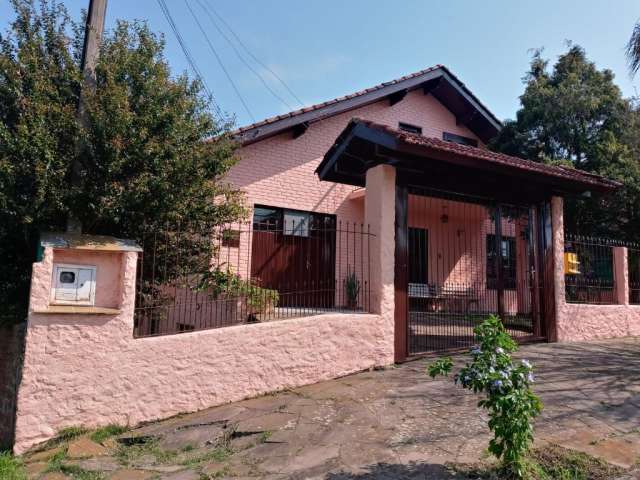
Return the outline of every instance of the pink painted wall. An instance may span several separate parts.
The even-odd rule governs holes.
[[[388,334],[393,319],[383,315],[335,314],[224,328],[169,336],[134,339],[132,334],[135,289],[136,253],[103,254],[117,274],[101,286],[100,278],[96,288],[111,288],[119,293],[117,301],[120,311],[117,315],[58,315],[34,312],[48,304],[53,258],[62,258],[47,247],[42,261],[33,265],[31,296],[22,382],[18,392],[15,453],[21,453],[33,445],[51,438],[61,428],[80,424],[91,427],[113,423],[134,425],[138,423],[234,401],[268,392],[329,379],[393,361],[393,336]],[[65,252],[65,258],[76,263],[84,263],[88,254],[80,252]]]
[[[241,148],[239,153],[240,161],[229,173],[227,178],[231,183],[245,192],[248,206],[252,207],[257,204],[337,215],[338,221],[360,224],[364,221],[364,201],[347,198],[355,187],[329,182],[321,182],[314,172],[323,156],[352,118],[359,117],[397,128],[400,121],[423,127],[423,135],[441,138],[444,131],[478,139],[468,128],[456,124],[455,116],[431,95],[424,95],[421,90],[411,91],[401,102],[390,107],[387,99],[311,124],[303,136],[293,139],[290,131]],[[248,249],[248,242],[242,242],[240,248],[240,255],[236,255],[237,249],[232,250],[230,257],[233,267],[242,274],[250,271]],[[344,255],[336,258],[339,286],[347,272],[348,259]],[[347,252],[343,245],[336,248],[338,252]]]
[[[563,200],[559,197],[553,197],[552,202],[552,211],[553,233],[556,328],[550,338],[561,342],[578,341],[631,336],[640,336],[640,305],[628,305],[628,271],[626,259],[626,255],[619,250],[615,255],[616,266],[615,270],[617,287],[621,284],[622,291],[618,291],[620,304],[616,305],[600,305],[567,303],[565,297],[564,261],[563,262],[564,246]]]

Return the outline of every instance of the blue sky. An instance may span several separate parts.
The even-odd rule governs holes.
[[[256,57],[282,77],[305,104],[317,103],[398,77],[438,63],[445,64],[501,119],[514,117],[523,88],[521,79],[528,66],[530,49],[543,47],[545,56],[554,59],[566,49],[566,39],[582,45],[599,67],[612,69],[625,96],[634,95],[640,76],[632,80],[626,70],[624,47],[634,23],[640,16],[640,2],[633,0],[600,1],[594,0],[538,0],[534,2],[495,0],[482,2],[467,0],[407,0],[394,2],[377,0],[260,1],[200,0],[212,4]],[[168,5],[221,109],[235,114],[239,125],[251,123],[251,118],[243,107],[182,0],[167,0]],[[238,60],[233,51],[216,30],[196,0],[189,0],[256,120],[288,111],[287,107],[271,95],[249,69]],[[107,29],[118,18],[148,20],[152,30],[166,33],[166,56],[174,72],[187,71],[188,65],[155,0],[108,0]],[[276,92],[294,107],[298,104],[261,66],[255,65]],[[0,0],[0,27],[4,30],[12,13],[8,0]],[[74,16],[88,5],[88,0],[66,0],[65,4]]]

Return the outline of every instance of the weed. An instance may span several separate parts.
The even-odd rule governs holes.
[[[55,454],[51,459],[49,459],[47,467],[45,471],[48,473],[53,472],[59,472],[75,480],[103,480],[106,476],[101,472],[86,470],[77,465],[65,463],[67,456],[66,448]]]
[[[21,460],[15,457],[9,452],[0,452],[0,478],[4,480],[26,480],[26,473]]]
[[[259,443],[266,443],[272,435],[273,434],[272,432],[267,430],[262,432],[259,439]]]
[[[222,462],[229,458],[233,452],[229,447],[220,446],[213,449],[193,456],[185,459],[181,463],[181,465],[193,467],[202,463],[213,461],[218,462]]]
[[[533,450],[525,457],[522,479],[531,480],[609,480],[622,474],[623,470],[587,454],[567,449],[553,445]],[[453,470],[464,474],[466,478],[498,479],[503,480],[514,477],[507,477],[497,464],[485,466],[463,466],[457,465],[453,466]]]
[[[60,443],[71,440],[80,436],[88,432],[86,428],[82,426],[72,426],[64,428],[57,433],[55,439]]]
[[[605,480],[614,478],[622,473],[621,469],[613,466],[601,460],[584,453],[570,450],[556,446],[553,446],[542,449],[534,450],[531,455],[530,463],[533,464],[533,478],[537,478],[541,480],[551,480],[555,479],[566,480]]]
[[[138,443],[132,443],[128,445],[120,444],[116,450],[115,456],[121,464],[128,466],[135,464],[137,460],[144,456],[151,455],[154,459],[154,463],[159,464],[168,463],[174,460],[177,456],[178,452],[171,450],[164,450],[159,447],[157,439],[149,437]]]
[[[194,445],[188,444],[181,449],[182,452],[189,452],[195,449]]]
[[[128,428],[120,425],[114,424],[109,424],[109,425],[99,428],[92,433],[90,437],[93,442],[100,443],[104,442],[107,439],[114,436],[119,435],[127,431]]]

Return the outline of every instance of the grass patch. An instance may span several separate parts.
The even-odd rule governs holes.
[[[36,449],[36,451],[40,451],[48,449],[70,441],[76,438],[89,432],[89,430],[84,427],[80,426],[71,426],[59,430],[55,437],[49,440]]]
[[[584,453],[553,445],[531,451],[528,457],[525,480],[610,480],[624,473],[623,469],[609,464],[604,461]],[[505,480],[509,477],[498,471],[496,466],[480,466],[453,466],[454,471],[464,474],[467,478],[493,480]]]
[[[128,428],[120,425],[114,424],[109,424],[109,425],[99,428],[92,433],[90,437],[92,441],[98,443],[102,443],[107,439],[114,436],[119,435],[126,432]]]
[[[80,436],[88,432],[87,428],[80,426],[70,426],[72,427],[67,427],[59,431],[56,436],[54,440],[60,443],[71,440]]]
[[[135,465],[136,461],[145,456],[152,456],[154,459],[154,464],[163,464],[168,463],[176,459],[178,452],[171,450],[163,450],[158,444],[157,439],[149,438],[144,441],[128,445],[120,444],[116,450],[115,456],[122,465],[127,466]]]
[[[22,461],[18,458],[14,457],[10,452],[0,452],[0,479],[7,480],[26,480],[26,473]]]
[[[62,473],[68,477],[78,480],[103,480],[106,478],[103,472],[92,471],[86,470],[77,465],[69,464],[61,464],[57,470],[50,470],[55,471]]]
[[[214,461],[217,462],[222,462],[226,460],[231,456],[233,452],[231,448],[222,446],[220,446],[213,449],[187,458],[183,460],[180,464],[184,466],[189,466],[191,467],[196,466],[202,463]]]
[[[48,473],[51,472],[59,472],[73,479],[80,480],[101,480],[105,479],[104,473],[95,471],[86,470],[77,465],[65,463],[67,456],[66,448],[57,453],[48,461],[48,465],[45,471]]]
[[[584,453],[566,449],[556,446],[548,446],[550,447],[538,449],[533,451],[531,457],[533,468],[534,479],[538,480],[609,480],[623,473],[623,469],[611,465],[604,461]]]

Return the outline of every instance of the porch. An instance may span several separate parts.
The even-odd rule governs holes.
[[[564,300],[564,285],[559,285],[563,251],[562,196],[590,193],[605,193],[618,187],[618,183],[582,171],[532,162],[478,148],[430,138],[355,118],[339,136],[316,170],[321,179],[364,187],[365,222],[375,224],[383,242],[393,246],[393,268],[395,347],[396,362],[418,354],[467,347],[473,343],[473,329],[476,319],[491,313],[499,315],[512,335],[522,341],[557,338],[556,309]]]

